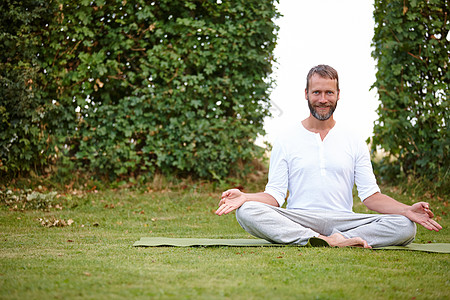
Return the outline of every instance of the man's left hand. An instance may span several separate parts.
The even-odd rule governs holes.
[[[405,215],[407,217],[412,221],[417,223],[421,225],[430,230],[439,231],[443,227],[431,218],[435,217],[433,213],[429,208],[429,204],[425,202],[418,202],[409,207]]]

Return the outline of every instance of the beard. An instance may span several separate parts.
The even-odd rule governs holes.
[[[320,106],[321,107],[328,107],[330,108],[328,113],[324,114],[322,114],[318,113],[315,107],[313,107],[308,98],[308,106],[312,116],[321,121],[324,121],[329,119],[333,114],[337,106],[337,101],[334,105],[330,105]]]

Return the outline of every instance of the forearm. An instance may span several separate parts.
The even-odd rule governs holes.
[[[412,221],[421,225],[430,230],[439,231],[443,227],[432,219],[434,215],[430,209],[429,204],[425,202],[419,202],[415,203],[411,206],[406,205],[399,202],[390,197],[380,193],[376,193],[364,200],[364,204],[370,209],[377,212],[385,214],[395,214],[402,215],[408,218]]]
[[[409,206],[399,202],[392,198],[388,196],[378,192],[365,199],[363,203],[371,210],[384,214],[395,214],[404,215],[407,213]]]
[[[279,207],[279,204],[274,197],[267,193],[263,192],[258,192],[260,193],[244,193],[246,199],[246,203],[248,201],[255,201],[267,204],[274,206]]]

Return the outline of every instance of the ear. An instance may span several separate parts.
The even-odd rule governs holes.
[[[338,90],[337,95],[337,100],[341,99],[340,98],[340,90]]]
[[[308,100],[308,93],[306,88],[305,91],[305,99]]]

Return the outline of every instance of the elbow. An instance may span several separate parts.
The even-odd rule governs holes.
[[[374,207],[374,203],[376,203],[378,197],[380,193],[381,192],[377,192],[367,197],[363,200],[364,205],[369,209],[371,210],[375,210]]]

